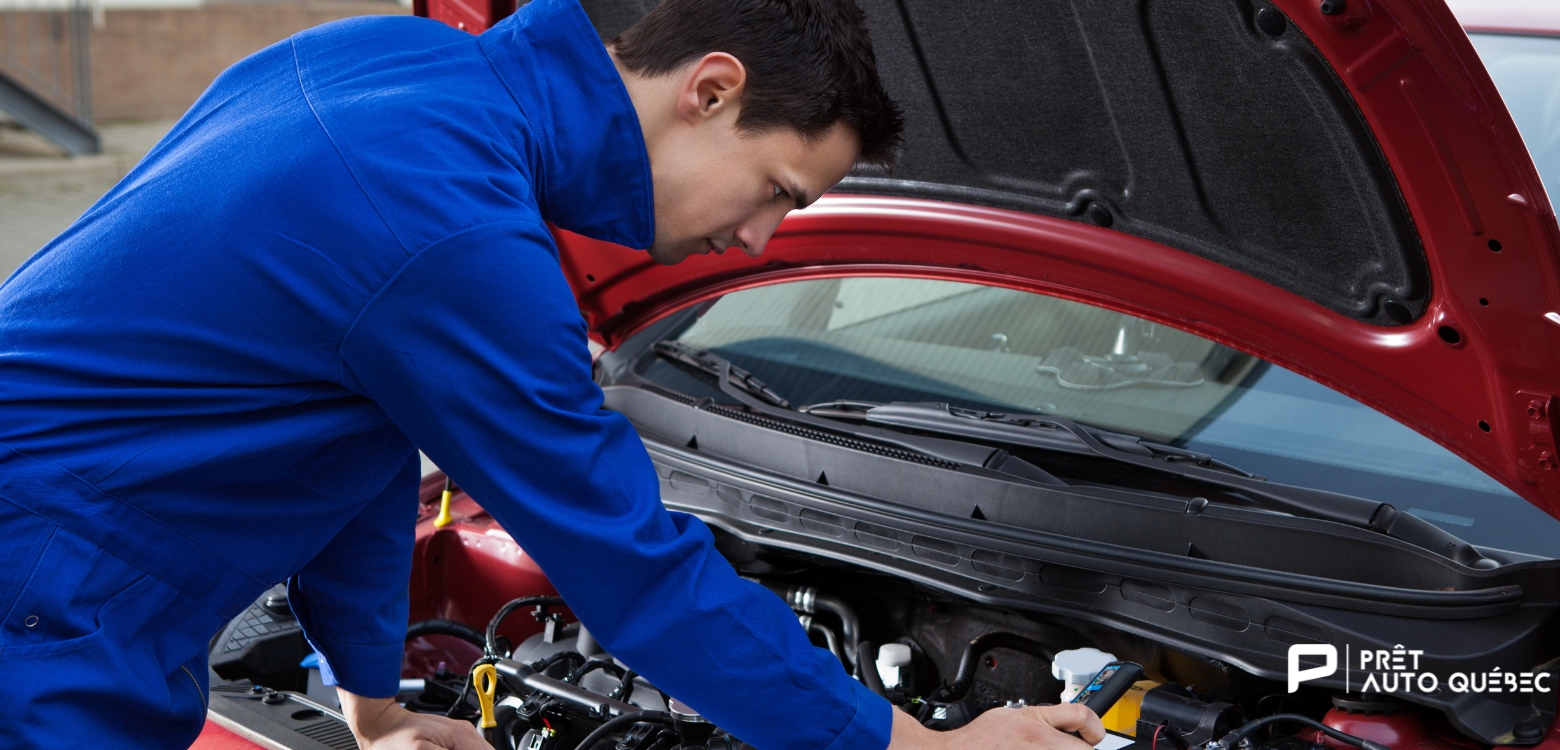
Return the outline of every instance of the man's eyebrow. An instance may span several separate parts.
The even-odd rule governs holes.
[[[803,209],[810,205],[812,201],[808,197],[805,191],[797,187],[794,183],[790,183],[786,189],[793,197],[797,209]]]

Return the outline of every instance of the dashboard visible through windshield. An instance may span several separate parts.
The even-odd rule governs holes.
[[[973,409],[1042,413],[1199,452],[1276,481],[1359,496],[1392,504],[1477,545],[1552,558],[1560,557],[1560,521],[1551,518],[1447,450],[1389,418],[1333,390],[1263,360],[1188,333],[1095,306],[1006,288],[926,279],[859,277],[782,283],[727,294],[669,330],[646,331],[648,335],[710,351],[747,370],[795,407],[841,400],[876,402],[940,402]],[[642,374],[671,388],[688,389],[690,374],[661,361]]]

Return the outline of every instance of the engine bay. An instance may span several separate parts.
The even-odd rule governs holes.
[[[1017,611],[963,599],[910,580],[797,551],[765,547],[716,528],[717,548],[743,576],[768,588],[790,606],[816,646],[832,653],[846,671],[933,730],[956,730],[990,709],[1069,702],[1109,664],[1139,665],[1143,673],[1101,718],[1110,734],[1097,746],[1106,750],[1224,750],[1231,747],[1285,750],[1358,749],[1467,750],[1489,746],[1461,734],[1438,711],[1384,695],[1349,693],[1304,684],[1291,693],[1284,684],[1117,629],[1079,619]],[[457,492],[453,523],[434,526],[439,486],[426,482],[411,589],[413,610],[398,701],[409,709],[473,721],[498,750],[655,750],[748,748],[610,655],[572,615],[534,563],[474,502]],[[287,610],[285,587],[268,592],[212,641],[213,714],[222,715],[215,697],[281,707],[281,717],[301,717],[295,743],[268,734],[271,746],[355,748],[301,632]],[[1549,729],[1535,722],[1530,731],[1529,745]],[[228,710],[225,725],[242,725],[245,717]]]

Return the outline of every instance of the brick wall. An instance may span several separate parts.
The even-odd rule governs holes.
[[[97,121],[174,118],[182,114],[222,70],[246,56],[299,31],[331,21],[362,15],[406,14],[410,11],[392,0],[271,0],[263,2],[216,3],[193,9],[107,10],[102,29],[95,28],[90,36],[94,116]]]

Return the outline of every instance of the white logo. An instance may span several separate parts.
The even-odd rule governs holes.
[[[1338,653],[1336,647],[1330,644],[1315,644],[1297,643],[1290,646],[1288,653],[1288,693],[1296,692],[1301,682],[1330,676],[1337,671]],[[1323,656],[1325,662],[1322,666],[1303,669],[1299,668],[1301,656]]]
[[[1453,673],[1443,682],[1435,673],[1420,670],[1421,650],[1409,650],[1398,644],[1391,649],[1359,649],[1352,651],[1346,644],[1344,663],[1344,690],[1349,692],[1356,683],[1360,692],[1391,694],[1417,692],[1428,695],[1439,693],[1443,685],[1454,693],[1551,693],[1560,674],[1552,670],[1533,672],[1512,672],[1496,667],[1487,672]],[[1295,693],[1302,682],[1329,677],[1338,671],[1338,649],[1330,644],[1302,644],[1292,644],[1288,651],[1288,693]],[[1301,668],[1300,660],[1302,656],[1323,657],[1322,666]],[[1355,682],[1352,671],[1355,667],[1366,676],[1363,683]],[[1353,653],[1359,653],[1358,664],[1353,664]]]

